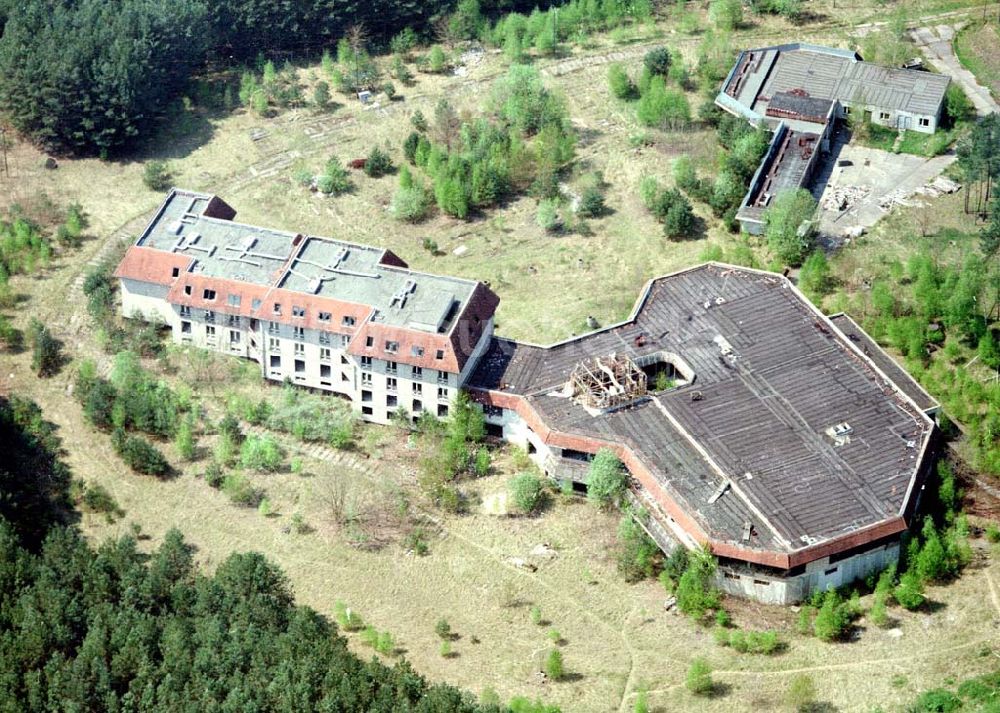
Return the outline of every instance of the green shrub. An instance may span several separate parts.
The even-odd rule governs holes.
[[[813,622],[813,630],[818,639],[825,641],[831,641],[843,639],[848,633],[851,623],[851,612],[835,590],[830,590],[826,594]]]
[[[812,677],[807,674],[803,673],[794,675],[789,683],[785,696],[785,702],[792,708],[797,711],[802,711],[806,710],[815,702],[816,694],[816,687]]]
[[[431,47],[427,57],[427,67],[429,72],[439,74],[445,72],[448,68],[447,58],[442,48],[438,44]]]
[[[113,444],[116,451],[131,469],[142,474],[160,476],[166,475],[169,471],[170,467],[164,456],[148,440],[136,435],[127,435],[121,431],[116,431],[113,437]]]
[[[618,504],[624,496],[628,485],[628,476],[623,465],[614,452],[604,447],[594,457],[589,466],[586,482],[588,499],[602,507],[608,507]]]
[[[923,593],[923,584],[919,574],[914,570],[909,570],[901,576],[898,584],[893,592],[893,596],[900,605],[906,609],[911,610],[919,609],[924,603],[926,599]]]
[[[270,436],[257,436],[251,435],[245,439],[240,449],[240,460],[243,468],[250,470],[273,472],[279,469],[283,461],[283,452],[275,440]]]
[[[675,593],[678,609],[696,620],[704,618],[707,613],[718,608],[720,601],[720,595],[718,590],[714,588],[713,581],[717,563],[708,551],[699,550],[690,552],[688,556],[688,565],[678,582]]]
[[[237,473],[232,473],[224,476],[221,488],[234,504],[250,508],[258,507],[263,498],[263,492],[253,486],[247,478],[241,474]]]
[[[685,678],[685,687],[692,693],[699,696],[706,696],[711,694],[714,689],[714,685],[711,675],[712,669],[705,659],[697,658],[692,661]]]
[[[565,675],[563,659],[560,649],[554,648],[549,653],[546,659],[545,666],[545,672],[548,678],[555,681],[559,681],[563,679]]]
[[[165,191],[171,187],[172,175],[166,163],[159,160],[153,160],[146,163],[144,167],[142,179],[145,186],[149,189],[156,192],[161,192]]]
[[[31,337],[32,353],[31,367],[38,377],[50,377],[57,373],[62,363],[61,346],[59,341],[55,339],[47,327],[33,317],[29,327],[29,333]]]
[[[533,514],[543,506],[545,498],[544,485],[541,478],[533,473],[525,472],[515,476],[509,481],[508,490],[510,498],[517,510],[524,514]]]
[[[449,622],[443,618],[437,621],[434,629],[437,636],[443,640],[451,640],[453,637],[453,632]]]
[[[208,464],[204,473],[204,479],[209,486],[217,489],[221,487],[224,481],[225,475],[221,465],[214,461],[213,461]]]
[[[398,220],[410,223],[419,223],[427,217],[433,204],[433,197],[423,186],[413,185],[408,188],[399,187],[394,194],[390,208],[392,216]]]
[[[116,519],[124,516],[125,512],[120,506],[110,492],[102,485],[95,483],[85,485],[81,499],[82,506],[87,512],[103,513],[108,523],[113,523]]]
[[[781,643],[776,632],[772,631],[732,631],[729,638],[729,645],[735,650],[742,653],[747,653],[769,655],[773,654],[780,650]]]
[[[616,560],[619,573],[629,582],[636,582],[653,576],[661,556],[659,548],[642,527],[630,513],[624,513],[616,530],[617,547]],[[644,513],[640,512],[636,516],[645,517]]]
[[[377,147],[373,147],[365,161],[364,166],[364,172],[371,177],[380,177],[393,171],[393,165],[391,159],[387,153]]]
[[[637,95],[637,87],[622,64],[618,63],[613,63],[609,66],[608,73],[608,83],[612,95],[619,99],[629,100],[634,99]]]
[[[334,617],[336,622],[341,629],[349,632],[358,631],[364,627],[363,619],[352,609],[348,607],[341,601],[336,601],[334,609]]]
[[[653,75],[666,76],[671,66],[671,56],[669,50],[665,47],[659,47],[649,50],[645,55],[643,61],[644,67]]]
[[[606,210],[605,199],[603,191],[598,186],[589,186],[582,191],[577,211],[578,214],[585,217],[596,218],[604,214]]]
[[[554,198],[539,201],[536,214],[536,222],[539,227],[549,233],[554,233],[559,231],[563,224],[559,211],[560,202]]]

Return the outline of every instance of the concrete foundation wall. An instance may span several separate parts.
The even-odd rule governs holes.
[[[766,603],[787,605],[803,601],[814,592],[837,588],[863,578],[872,573],[878,572],[899,561],[900,547],[897,540],[851,556],[831,564],[829,557],[810,562],[806,567],[804,573],[789,577],[780,577],[754,570],[748,566],[732,567],[720,564],[716,576],[717,586],[728,594],[754,599]]]
[[[163,286],[126,279],[121,279],[122,315],[128,318],[138,317],[147,321],[165,324],[172,324],[174,311],[166,300],[168,288]]]

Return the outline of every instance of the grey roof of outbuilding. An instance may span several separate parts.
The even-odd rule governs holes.
[[[778,46],[752,49],[742,52],[724,85],[720,98],[727,93],[741,105],[758,114],[763,115],[770,99],[781,92],[804,91],[811,97],[850,103],[862,103],[893,111],[903,111],[914,114],[935,115],[940,107],[950,80],[946,75],[907,69],[886,67],[863,61],[854,52],[807,44],[788,44]]]
[[[549,427],[559,432],[629,444],[666,490],[715,539],[744,546],[789,552],[893,518],[902,512],[933,425],[917,406],[888,380],[782,276],[711,263],[652,281],[631,318],[624,323],[547,347],[496,339],[470,379],[470,388],[523,395]],[[571,399],[558,394],[576,363],[615,352],[637,357],[660,351],[678,354],[695,372],[695,383],[655,395],[618,410],[594,416]],[[852,428],[850,443],[836,446],[825,430],[844,421]],[[733,486],[712,504],[706,502],[726,478]],[[731,346],[736,356],[729,360],[720,353],[719,336]],[[743,526],[752,522],[755,535],[750,543],[742,542]]]

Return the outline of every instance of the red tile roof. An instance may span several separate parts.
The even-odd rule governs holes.
[[[171,285],[176,279],[173,274],[175,269],[179,275],[184,275],[193,261],[192,258],[156,249],[136,246],[131,246],[114,272],[114,277],[131,279],[166,286]]]

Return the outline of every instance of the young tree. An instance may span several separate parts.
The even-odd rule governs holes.
[[[809,298],[816,302],[829,291],[831,278],[829,265],[824,252],[820,249],[815,249],[804,262],[800,270],[798,281],[798,286]]]
[[[34,372],[40,377],[48,377],[57,373],[61,364],[62,359],[60,347],[60,343],[54,338],[48,328],[36,319],[32,319],[29,329],[32,343],[32,358],[31,365]]]
[[[800,263],[813,245],[813,230],[808,224],[815,215],[817,204],[812,195],[805,188],[779,193],[764,212],[765,234],[770,250],[781,260],[789,264],[796,265]]]
[[[158,160],[151,160],[144,166],[143,175],[143,183],[149,189],[156,192],[161,192],[166,190],[171,187],[172,175],[165,162]]]
[[[608,83],[612,95],[619,99],[630,100],[635,98],[637,94],[637,89],[635,84],[621,63],[613,63],[609,66],[608,73]]]
[[[816,687],[812,677],[807,674],[797,674],[790,680],[785,696],[786,703],[793,709],[797,711],[802,711],[806,710],[815,702],[816,696]]]
[[[709,17],[717,29],[723,31],[728,32],[736,29],[743,23],[743,9],[741,0],[712,0],[709,7]]]
[[[696,620],[703,619],[707,613],[719,607],[719,593],[712,583],[716,568],[716,561],[709,552],[701,550],[689,552],[687,568],[681,576],[678,582],[675,593],[678,609]]]
[[[833,641],[844,637],[850,625],[850,616],[843,602],[835,590],[829,590],[826,595],[813,623],[814,634],[823,641]]]
[[[901,576],[898,584],[893,592],[893,596],[900,605],[906,609],[911,610],[919,609],[923,605],[926,600],[923,585],[919,575],[914,569],[910,569]]]
[[[647,52],[644,57],[643,62],[644,66],[652,75],[667,76],[671,65],[671,56],[669,50],[665,47],[657,47]]]
[[[687,672],[685,680],[685,687],[692,693],[699,696],[706,696],[712,693],[714,689],[714,684],[711,676],[712,670],[710,666],[706,660],[702,658],[696,658],[692,662]]]
[[[553,648],[548,654],[545,665],[545,672],[548,678],[555,681],[561,680],[565,674],[562,654],[559,648]]]
[[[376,178],[391,172],[394,168],[391,159],[388,154],[376,146],[372,148],[364,164],[364,171],[368,176]]]
[[[628,476],[623,465],[614,452],[606,448],[599,450],[590,464],[586,481],[588,499],[602,507],[608,507],[619,503],[624,495],[628,485]]]
[[[522,513],[528,515],[535,513],[544,504],[544,485],[540,477],[532,473],[527,472],[517,475],[509,481],[508,489],[510,497],[516,508]]]

